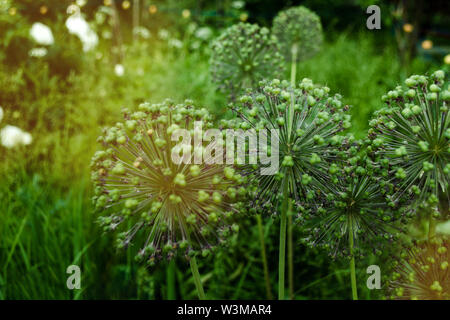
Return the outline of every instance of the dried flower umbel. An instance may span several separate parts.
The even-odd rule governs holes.
[[[228,28],[216,39],[212,43],[211,61],[210,59],[212,79],[223,92],[229,94],[233,100],[247,88],[253,88],[257,86],[258,82],[264,79],[279,77],[284,73],[284,62],[279,50],[277,39],[271,35],[269,29],[254,24],[244,23],[239,23]]]
[[[390,293],[389,299],[408,300],[450,300],[450,244],[448,240],[439,240],[432,243],[428,241],[416,244],[409,248],[403,250],[399,259],[394,260],[394,271],[388,282],[388,289]]]
[[[382,166],[384,175],[395,185],[395,201],[405,198],[412,200],[411,213],[415,213],[417,208],[430,211],[430,238],[434,237],[435,216],[447,217],[450,199],[449,187],[450,175],[450,122],[449,111],[450,89],[445,81],[445,72],[437,71],[429,77],[416,75],[412,76],[405,81],[406,88],[399,86],[382,97],[387,106],[376,112],[375,117],[370,123],[369,137],[374,160]]]
[[[250,182],[256,185],[250,198],[254,200],[252,204],[252,210],[275,214],[281,204],[279,298],[284,299],[284,270],[287,212],[301,212],[305,203],[314,199],[327,182],[328,163],[334,159],[342,140],[339,133],[350,126],[350,117],[347,113],[349,107],[342,104],[340,95],[329,96],[329,88],[315,85],[308,79],[304,79],[297,88],[292,88],[287,81],[274,80],[270,82],[265,81],[260,83],[260,88],[241,97],[240,103],[233,107],[237,114],[237,118],[226,124],[234,128],[260,130],[264,129],[268,132],[273,129],[278,131],[278,154],[280,162],[279,170],[270,175],[260,175],[260,168],[264,166],[261,161],[254,165],[247,163],[240,168],[249,178]],[[259,152],[277,152],[272,148],[271,137],[267,137],[268,146],[266,150],[259,150]]]
[[[237,180],[242,179],[231,166],[198,164],[175,164],[171,157],[173,149],[179,142],[172,140],[172,133],[178,129],[188,129],[192,136],[199,133],[194,130],[194,121],[201,121],[203,128],[211,127],[211,118],[207,110],[194,107],[191,100],[177,106],[168,100],[160,104],[141,104],[137,112],[124,112],[125,120],[108,129],[98,139],[104,150],[96,153],[92,160],[92,176],[95,186],[94,202],[96,209],[104,215],[99,219],[105,231],[123,230],[118,236],[117,242],[119,247],[127,247],[139,233],[145,239],[137,256],[138,259],[146,259],[150,263],[163,257],[170,258],[178,252],[187,256],[193,269],[194,279],[198,280],[198,273],[195,258],[198,253],[205,256],[218,245],[225,243],[239,227],[231,222],[237,210],[235,206],[238,196],[245,191],[237,188]],[[194,147],[194,138],[188,143],[183,145],[183,152],[192,150],[192,160],[195,152],[203,152],[201,146]],[[197,286],[201,298],[203,289]]]
[[[305,214],[306,222],[310,227],[309,234],[306,240],[313,246],[320,246],[328,250],[333,257],[348,257],[350,261],[352,292],[353,299],[358,299],[356,281],[355,258],[364,256],[368,252],[372,251],[376,254],[380,254],[383,245],[393,242],[396,231],[393,223],[403,216],[398,204],[392,201],[393,195],[393,186],[379,175],[378,168],[366,155],[363,143],[349,136],[344,139],[342,146],[342,150],[336,160],[331,163],[328,170],[330,179],[325,190],[310,207],[310,212]]]

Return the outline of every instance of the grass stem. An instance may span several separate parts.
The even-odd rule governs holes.
[[[192,257],[190,260],[190,264],[191,270],[194,280],[198,295],[200,300],[205,300],[206,298],[204,291],[203,286],[201,282],[200,275],[198,269],[197,262],[195,257]]]
[[[169,263],[169,265],[167,269],[167,299],[170,300],[176,300],[175,285],[175,259],[172,259]]]
[[[271,290],[271,286],[270,281],[268,265],[266,251],[262,221],[261,216],[260,214],[257,214],[256,217],[260,242],[261,249],[261,253],[263,264],[264,272],[264,276],[266,288],[266,293],[267,299],[272,300],[273,298]]]
[[[280,224],[280,231],[279,254],[279,272],[278,295],[278,300],[284,300],[285,292],[285,277],[286,243],[286,225],[288,205],[289,201],[288,192],[288,184],[286,181],[283,192],[284,199],[282,205]]]

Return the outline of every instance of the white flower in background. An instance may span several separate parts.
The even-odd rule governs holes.
[[[168,30],[164,29],[160,29],[158,32],[158,37],[163,40],[167,40],[169,38],[170,34]]]
[[[183,44],[182,41],[181,41],[177,39],[170,39],[168,44],[169,44],[170,47],[179,48],[177,49],[182,48]]]
[[[66,21],[66,26],[71,34],[76,35],[81,41],[83,45],[83,51],[89,51],[96,47],[98,43],[98,36],[91,28],[84,18],[81,15],[77,14],[69,17]]]
[[[124,74],[125,70],[122,64],[116,64],[114,70],[115,74],[119,77],[122,77]]]
[[[68,6],[66,11],[68,15],[72,15],[79,14],[80,12],[80,8],[79,6],[75,4],[72,4]]]
[[[52,45],[54,42],[54,38],[51,29],[47,26],[46,25],[39,22],[35,22],[32,26],[30,30],[30,35],[34,40],[37,43],[41,45]]]
[[[32,137],[30,133],[26,132],[19,128],[14,126],[6,125],[0,132],[0,140],[2,145],[7,148],[13,148],[20,145],[27,145],[31,144],[32,140]]]
[[[245,2],[243,1],[233,1],[231,5],[234,9],[240,9],[244,7],[245,6]]]
[[[193,34],[197,29],[197,24],[195,22],[191,22],[191,24],[190,22],[186,30],[188,34]]]
[[[200,28],[196,31],[195,36],[200,39],[205,41],[209,39],[212,35],[213,33],[211,29],[212,28],[207,27],[204,27]]]
[[[144,39],[149,39],[151,37],[151,33],[150,32],[147,28],[140,26],[141,27],[136,27],[134,30],[134,34],[143,38]]]
[[[46,56],[48,52],[49,51],[45,48],[42,47],[38,48],[34,48],[29,51],[29,56],[34,57],[40,58]]]
[[[77,0],[76,3],[79,7],[83,7],[85,4],[86,6],[87,0]]]
[[[0,123],[2,121],[4,114],[4,112],[1,106],[0,107]]]
[[[192,41],[191,48],[191,49],[195,50],[199,49],[201,45],[200,41],[194,41],[193,43]]]

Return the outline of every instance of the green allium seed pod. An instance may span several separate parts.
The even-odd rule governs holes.
[[[323,193],[317,197],[311,207],[311,214],[307,216],[306,224],[309,236],[305,239],[311,246],[317,246],[327,249],[333,258],[353,255],[361,258],[369,249],[375,253],[388,242],[392,243],[397,232],[394,223],[404,217],[401,207],[393,202],[393,186],[381,176],[379,170],[366,155],[364,144],[359,141],[355,141],[351,135],[344,139],[337,157],[329,165],[329,181]]]
[[[292,61],[292,52],[294,46],[296,51],[296,61],[303,61],[313,56],[318,53],[322,45],[323,40],[322,27],[319,16],[303,6],[293,7],[279,13],[273,20],[273,33],[279,41],[283,53],[288,61]]]
[[[447,216],[450,200],[449,186],[450,176],[450,121],[449,112],[450,88],[443,71],[437,71],[429,77],[414,75],[405,81],[407,88],[399,86],[382,98],[388,105],[375,113],[375,117],[370,123],[369,137],[371,141],[372,156],[374,160],[380,164],[384,170],[385,174],[395,186],[396,197],[395,201],[403,197],[413,201],[413,208],[429,208],[433,211],[440,211],[442,216]]]
[[[304,203],[313,199],[323,190],[327,180],[328,163],[335,158],[338,151],[338,147],[342,142],[342,138],[339,133],[350,126],[349,106],[344,106],[339,94],[329,96],[329,88],[316,85],[309,79],[303,79],[297,88],[292,88],[288,82],[275,79],[271,81],[262,81],[258,90],[250,91],[231,107],[237,114],[237,118],[229,121],[223,121],[224,126],[234,129],[254,129],[259,135],[259,143],[261,143],[261,132],[265,132],[267,146],[259,144],[257,164],[250,164],[247,158],[241,169],[254,187],[249,187],[251,194],[253,211],[261,209],[263,213],[275,214],[285,195],[294,200],[297,207],[294,211],[305,215],[303,208]],[[261,156],[275,157],[279,163],[279,169],[266,175],[261,175],[261,168],[267,168],[267,161],[262,161]],[[272,142],[271,130],[278,130],[278,153]],[[289,190],[284,194],[284,188]]]
[[[226,242],[237,229],[237,225],[233,224],[233,216],[238,210],[238,195],[232,191],[238,189],[233,167],[219,164],[194,164],[194,154],[203,150],[204,143],[194,146],[195,138],[181,146],[180,154],[192,154],[189,163],[176,164],[172,160],[173,149],[180,143],[172,140],[172,133],[178,129],[187,129],[188,136],[195,137],[199,129],[194,129],[194,121],[200,121],[204,131],[212,126],[211,117],[207,110],[194,107],[191,100],[178,105],[167,100],[160,104],[141,104],[137,112],[124,111],[124,121],[104,131],[98,140],[104,149],[96,152],[92,160],[92,177],[95,187],[94,203],[97,210],[104,214],[99,220],[105,231],[120,229],[124,230],[118,237],[118,247],[127,247],[133,239],[142,236],[143,243],[137,257],[152,263],[159,258],[169,258],[179,252],[189,255],[200,253],[205,254],[218,245]]]
[[[389,294],[388,298],[399,300],[450,300],[450,242],[447,240],[439,240],[432,243],[428,241],[415,244],[409,248],[403,249],[400,255],[393,263],[393,270],[392,274],[388,280],[388,290]]]
[[[233,100],[241,93],[243,89],[256,87],[259,81],[267,78],[280,77],[284,71],[284,65],[283,58],[279,52],[279,48],[278,43],[275,37],[271,35],[269,29],[254,24],[244,23],[239,23],[228,28],[216,39],[212,42],[212,52],[210,60],[212,79],[223,92],[230,95]]]

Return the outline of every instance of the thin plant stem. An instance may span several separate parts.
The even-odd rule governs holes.
[[[294,270],[293,253],[294,249],[293,242],[293,229],[292,208],[291,201],[289,202],[288,217],[288,271],[289,293],[289,297],[291,300],[294,299]]]
[[[169,263],[169,265],[167,269],[167,299],[170,300],[176,300],[175,285],[175,261],[173,258]]]
[[[351,259],[350,262],[351,284],[352,292],[352,296],[353,300],[358,300],[357,288],[356,281],[356,277],[355,258],[353,252],[354,245],[353,228],[353,222],[350,216],[349,221],[349,247]]]
[[[204,291],[203,286],[201,282],[200,275],[198,269],[197,262],[195,257],[192,257],[190,260],[190,264],[191,270],[194,280],[198,295],[200,300],[205,300],[206,298]]]
[[[297,68],[297,63],[298,45],[295,43],[294,43],[291,48],[291,86],[294,87],[295,87],[296,78]]]
[[[290,299],[293,299],[294,293],[294,274],[293,251],[293,223],[291,213],[291,202],[289,201],[288,207],[289,205],[288,224],[287,228],[288,232],[288,269],[289,289],[289,293]],[[291,48],[291,85],[293,89],[295,86],[296,79],[297,59],[298,47],[296,43],[294,43]],[[289,122],[288,135],[290,139],[292,129],[294,113],[294,100],[292,96],[289,111]]]
[[[263,260],[264,276],[266,289],[266,293],[267,299],[272,300],[273,298],[271,290],[271,287],[269,273],[267,258],[265,245],[264,234],[261,216],[262,215],[258,214],[254,217],[256,217],[260,242],[261,250],[262,262]]]
[[[279,255],[279,272],[278,295],[278,300],[284,300],[285,288],[285,262],[286,256],[285,258],[286,250],[286,228],[287,212],[289,200],[288,193],[288,184],[286,181],[283,194],[284,198],[282,205],[280,224],[280,232]]]

